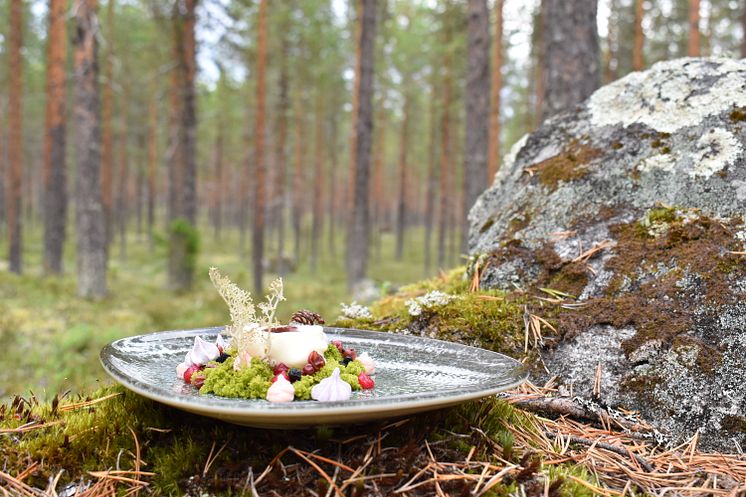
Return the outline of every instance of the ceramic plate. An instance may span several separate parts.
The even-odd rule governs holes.
[[[170,331],[130,337],[115,341],[103,348],[99,357],[107,373],[130,390],[154,400],[190,412],[244,425],[259,427],[298,427],[322,424],[339,424],[363,422],[380,418],[391,418],[451,406],[469,400],[488,396],[517,386],[527,378],[527,372],[523,365],[513,359],[491,351],[443,341],[406,335],[348,329],[325,328],[330,340],[338,339],[359,352],[366,351],[376,360],[375,389],[355,392],[349,401],[322,403],[312,401],[295,401],[291,403],[271,403],[264,400],[231,399],[210,395],[200,395],[195,389],[176,377],[175,368],[183,359],[197,335],[213,342],[221,327],[182,331]]]

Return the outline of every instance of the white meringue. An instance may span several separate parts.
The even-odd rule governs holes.
[[[375,373],[376,369],[375,362],[371,356],[366,352],[365,352],[357,356],[357,360],[361,363],[365,370],[365,374],[371,375]]]
[[[197,336],[195,339],[193,347],[190,353],[190,359],[193,364],[200,365],[206,365],[209,361],[217,359],[219,357],[220,353],[216,345],[209,343]]]
[[[218,334],[216,338],[215,344],[218,348],[223,350],[224,352],[229,346],[229,341],[224,338],[221,334]]]
[[[294,331],[277,333],[271,333],[269,338],[270,342],[269,359],[273,364],[284,363],[289,367],[302,368],[308,361],[308,357],[313,350],[322,355],[326,351],[328,344],[328,340],[322,326],[316,325],[299,325],[298,331]]]
[[[336,367],[331,376],[322,380],[312,388],[311,395],[312,399],[322,402],[344,401],[350,399],[352,390],[351,386],[340,378],[340,369]]]
[[[282,375],[279,375],[274,383],[269,388],[265,399],[271,402],[290,402],[294,399],[295,393],[294,388],[290,382]]]

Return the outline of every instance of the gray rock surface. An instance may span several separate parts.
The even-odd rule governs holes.
[[[547,367],[575,385],[575,392],[590,393],[596,363],[603,363],[602,392],[607,403],[635,409],[679,440],[700,432],[704,447],[732,451],[746,444],[746,256],[735,253],[746,250],[746,228],[742,217],[746,209],[746,60],[688,58],[659,63],[646,71],[631,74],[600,89],[574,110],[557,115],[514,145],[491,187],[481,196],[470,213],[469,247],[472,254],[483,254],[482,285],[507,289],[551,287],[573,295],[586,305],[575,311],[562,310],[558,318],[561,335],[556,345],[544,352]]]

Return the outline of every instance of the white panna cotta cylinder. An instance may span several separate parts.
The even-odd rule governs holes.
[[[270,346],[269,359],[273,364],[282,363],[292,368],[301,368],[308,363],[308,356],[314,351],[322,355],[326,351],[328,344],[328,340],[322,326],[316,325],[298,325],[298,331],[292,331],[269,334]]]

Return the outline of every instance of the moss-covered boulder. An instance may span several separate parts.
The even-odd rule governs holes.
[[[583,104],[548,121],[513,147],[490,189],[484,193],[470,213],[470,251],[478,257],[482,287],[511,289],[517,286],[537,295],[540,287],[565,304],[556,311],[559,337],[543,355],[547,368],[575,386],[573,391],[590,396],[599,362],[602,399],[610,404],[638,410],[672,436],[683,439],[699,432],[706,447],[730,451],[746,442],[746,285],[746,227],[742,216],[746,208],[746,61],[718,59],[681,59],[657,64],[649,70],[632,74],[600,89]]]

